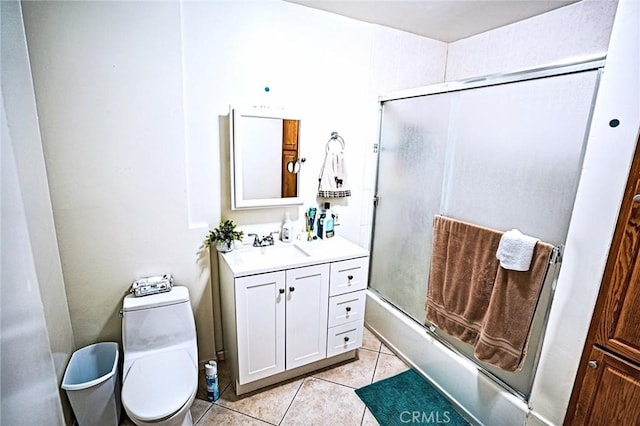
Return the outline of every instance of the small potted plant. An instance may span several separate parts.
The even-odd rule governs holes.
[[[244,235],[243,231],[235,231],[236,225],[232,220],[221,221],[217,228],[208,232],[210,233],[206,237],[204,242],[205,246],[210,247],[211,245],[215,245],[216,249],[221,252],[229,252],[233,250],[234,246],[234,241],[241,241]]]

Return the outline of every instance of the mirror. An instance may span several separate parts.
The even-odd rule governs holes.
[[[299,157],[300,147],[299,138],[300,120],[292,116],[282,109],[262,107],[251,107],[245,108],[231,107],[230,113],[231,167],[231,209],[260,208],[302,204],[299,189],[299,174],[304,158]]]

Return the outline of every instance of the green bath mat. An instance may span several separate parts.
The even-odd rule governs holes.
[[[408,371],[361,388],[355,391],[371,412],[381,426],[416,424],[427,424],[454,426],[465,426],[469,425],[444,397],[420,375],[413,370]]]

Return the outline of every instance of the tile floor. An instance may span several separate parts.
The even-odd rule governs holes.
[[[200,383],[198,394],[191,408],[194,425],[199,426],[228,425],[355,425],[379,425],[353,390],[394,375],[410,368],[394,354],[375,336],[365,328],[363,343],[355,360],[332,367],[295,379],[238,397],[234,393],[228,373],[223,362],[219,363],[219,382],[221,393],[220,399],[214,403],[207,402],[204,384]],[[123,420],[120,426],[134,426],[123,413]]]

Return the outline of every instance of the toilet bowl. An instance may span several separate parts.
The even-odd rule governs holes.
[[[197,371],[187,353],[183,350],[176,350],[172,351],[162,352],[141,358],[133,363],[124,382],[122,392],[123,407],[131,419],[139,425],[157,424],[168,425],[188,425],[192,423],[182,421],[189,409],[195,397],[197,388]]]
[[[121,395],[122,404],[130,420],[137,425],[192,426],[190,408],[197,392],[197,347],[195,337],[195,326],[188,291],[185,287],[175,286],[170,292],[141,297],[126,296],[123,305],[123,349],[124,354],[123,383]]]

